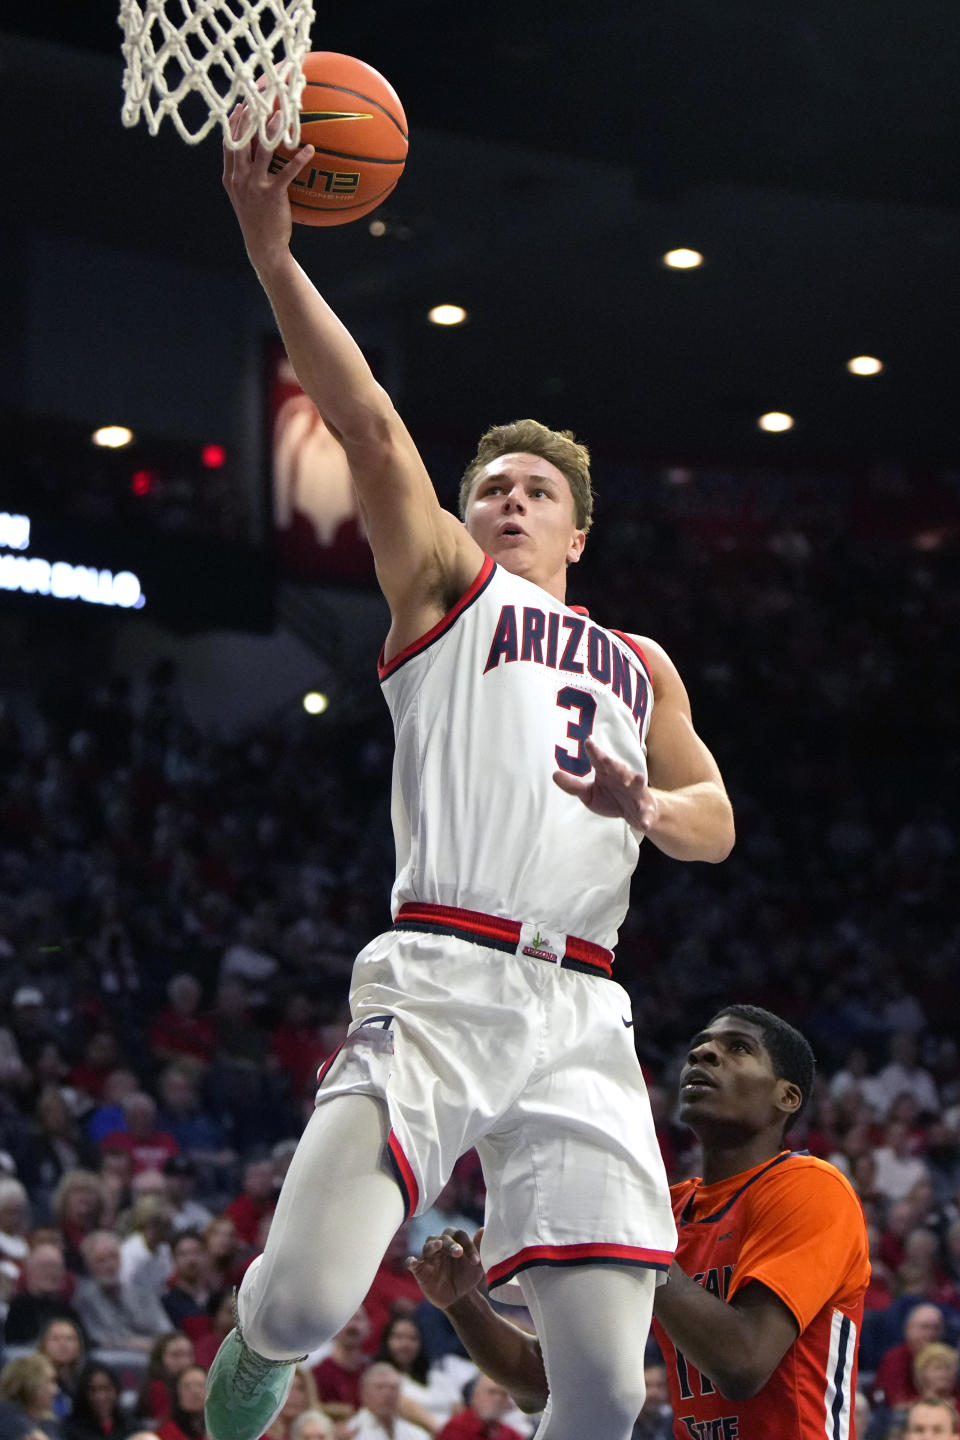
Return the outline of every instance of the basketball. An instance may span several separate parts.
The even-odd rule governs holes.
[[[288,187],[294,221],[319,226],[335,226],[356,220],[372,212],[393,190],[403,170],[408,147],[406,118],[399,98],[387,80],[372,67],[355,58],[331,52],[309,52],[302,63],[306,79],[300,102],[301,143],[316,147],[311,162]],[[293,152],[282,146],[277,148],[270,166],[272,173],[289,162]]]

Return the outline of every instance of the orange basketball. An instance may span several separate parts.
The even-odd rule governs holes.
[[[321,226],[342,225],[371,213],[393,190],[404,168],[408,145],[406,118],[399,98],[385,78],[367,64],[355,58],[331,52],[308,52],[303,63],[306,82],[300,102],[301,144],[312,144],[316,149],[310,163],[288,187],[294,221]],[[279,146],[271,162],[271,171],[288,162],[293,152]]]

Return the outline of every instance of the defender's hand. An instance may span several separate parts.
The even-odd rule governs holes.
[[[648,832],[656,825],[658,810],[657,792],[650,788],[644,775],[603,752],[593,739],[586,739],[586,751],[594,768],[593,776],[580,778],[559,770],[552,775],[555,783],[568,794],[578,797],[588,809],[602,816],[623,818],[635,829]]]
[[[440,1236],[430,1236],[424,1243],[420,1256],[408,1259],[408,1267],[416,1279],[426,1299],[440,1309],[445,1310],[476,1288],[484,1280],[484,1272],[479,1256],[479,1246],[483,1231],[481,1227],[472,1239],[465,1231],[448,1229]]]

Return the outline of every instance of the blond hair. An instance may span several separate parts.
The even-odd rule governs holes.
[[[30,1413],[30,1407],[35,1404],[40,1387],[54,1372],[52,1362],[45,1355],[36,1352],[12,1359],[0,1370],[0,1399],[9,1401]]]
[[[913,1372],[917,1388],[922,1393],[924,1389],[922,1377],[928,1365],[934,1360],[947,1360],[953,1365],[955,1370],[960,1362],[960,1354],[957,1349],[942,1341],[932,1341],[922,1346],[913,1358]]]
[[[488,429],[479,442],[476,454],[466,468],[460,484],[459,505],[461,519],[465,518],[473,482],[481,471],[494,460],[504,455],[518,453],[536,455],[554,465],[567,479],[574,502],[576,527],[586,533],[592,524],[594,496],[590,474],[590,456],[586,446],[576,441],[573,431],[555,431],[535,420],[527,418]]]

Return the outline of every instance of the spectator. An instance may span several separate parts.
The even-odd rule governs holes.
[[[67,1298],[71,1285],[61,1249],[55,1243],[39,1243],[29,1252],[24,1263],[22,1289],[11,1298],[5,1326],[5,1340],[8,1345],[33,1345],[49,1322],[58,1317],[79,1323],[78,1313]]]
[[[20,985],[14,992],[11,1001],[11,1028],[17,1050],[24,1064],[32,1070],[44,1045],[49,1041],[57,1039],[55,1027],[50,1017],[44,994],[36,985]]]
[[[134,1175],[133,1158],[128,1150],[105,1148],[101,1153],[97,1172],[101,1181],[104,1197],[105,1208],[103,1228],[108,1228],[116,1223],[117,1219],[133,1202],[132,1186]]]
[[[107,1029],[96,1029],[87,1039],[83,1047],[82,1061],[69,1071],[69,1084],[96,1106],[100,1106],[108,1076],[118,1067],[121,1057],[115,1033]]]
[[[86,1132],[88,1139],[102,1151],[105,1138],[113,1132],[125,1130],[127,1124],[123,1103],[126,1098],[140,1090],[139,1079],[132,1070],[120,1067],[111,1070],[105,1078],[101,1094],[101,1102],[86,1121]]]
[[[157,1336],[173,1328],[156,1294],[147,1287],[121,1281],[121,1249],[118,1237],[110,1231],[96,1231],[85,1238],[81,1248],[89,1274],[77,1282],[75,1297],[77,1310],[84,1328],[92,1344],[105,1349],[149,1351]]]
[[[926,1345],[942,1339],[944,1330],[944,1318],[940,1309],[932,1303],[920,1303],[910,1311],[904,1324],[904,1341],[882,1354],[877,1370],[871,1398],[874,1404],[893,1409],[903,1406],[918,1397],[913,1378],[913,1362],[919,1351]]]
[[[320,1399],[325,1404],[344,1404],[356,1410],[360,1407],[360,1377],[369,1363],[366,1347],[370,1334],[370,1323],[365,1311],[362,1307],[333,1338],[330,1354],[314,1369],[313,1373]]]
[[[170,1157],[163,1165],[164,1192],[171,1209],[171,1219],[174,1236],[186,1230],[204,1230],[213,1218],[212,1212],[194,1196],[197,1178],[197,1168],[195,1162],[186,1155],[179,1154]]]
[[[204,1419],[204,1403],[206,1379],[206,1373],[200,1366],[192,1365],[185,1368],[176,1378],[174,1402],[170,1415],[156,1429],[160,1440],[203,1440],[206,1434]]]
[[[46,1356],[34,1353],[9,1360],[0,1373],[0,1400],[10,1402],[30,1424],[28,1428],[40,1430],[51,1440],[60,1440],[60,1424],[54,1415],[53,1403],[58,1387],[53,1365]]]
[[[52,1403],[54,1414],[61,1420],[70,1414],[79,1377],[85,1361],[85,1341],[82,1331],[75,1322],[64,1319],[55,1319],[46,1326],[37,1341],[36,1351],[46,1357],[53,1366],[57,1383],[57,1392]]]
[[[934,1341],[922,1346],[913,1359],[913,1384],[919,1398],[949,1399],[953,1402],[960,1397],[958,1390],[958,1367],[960,1363],[960,1355],[955,1348],[940,1341]]]
[[[672,1440],[673,1428],[673,1417],[669,1399],[669,1390],[665,1366],[659,1362],[646,1364],[644,1368],[645,1384],[645,1396],[644,1403],[633,1429],[631,1440]]]
[[[117,1375],[108,1366],[92,1360],[84,1368],[79,1378],[72,1412],[64,1427],[64,1440],[123,1440],[131,1428],[131,1419],[121,1402],[121,1387]]]
[[[212,1293],[209,1277],[209,1267],[206,1249],[202,1236],[196,1231],[184,1231],[174,1238],[172,1248],[173,1270],[170,1276],[168,1288],[160,1299],[172,1324],[194,1338],[210,1329],[209,1310]]]
[[[121,1246],[121,1276],[125,1282],[129,1281],[149,1289],[160,1298],[165,1292],[173,1267],[170,1239],[172,1232],[172,1214],[167,1200],[156,1194],[148,1194],[136,1200],[127,1217],[128,1233]]]
[[[194,1345],[195,1361],[205,1369],[209,1369],[222,1341],[233,1327],[235,1322],[232,1290],[224,1290],[210,1304],[210,1330],[198,1338]]]
[[[317,1409],[319,1405],[316,1385],[309,1370],[299,1364],[295,1369],[290,1391],[279,1414],[268,1428],[263,1440],[289,1440],[292,1425],[300,1415]]]
[[[899,1294],[910,1295],[929,1300],[942,1307],[957,1307],[960,1303],[960,1293],[941,1267],[939,1260],[940,1247],[937,1236],[929,1229],[918,1227],[908,1232],[904,1240],[902,1261],[895,1274],[895,1284]]]
[[[264,1217],[271,1216],[275,1208],[278,1190],[274,1165],[271,1159],[251,1160],[244,1168],[241,1194],[225,1207],[223,1215],[233,1223],[237,1235],[242,1243],[252,1248],[256,1246],[259,1226]]]
[[[29,1247],[26,1234],[29,1217],[29,1197],[25,1186],[18,1180],[10,1176],[0,1177],[0,1258],[13,1262],[19,1270],[27,1257]]]
[[[378,1362],[364,1371],[360,1384],[361,1408],[353,1418],[354,1440],[423,1440],[423,1429],[400,1418],[398,1412],[400,1399],[401,1381],[398,1372],[389,1364]]]
[[[158,1120],[161,1129],[172,1135],[177,1144],[180,1154],[190,1157],[195,1162],[219,1169],[234,1162],[237,1156],[226,1144],[222,1129],[208,1112],[201,1109],[195,1074],[184,1065],[175,1064],[167,1067],[160,1076],[159,1087],[161,1105]]]
[[[159,1170],[168,1157],[179,1152],[177,1142],[169,1133],[156,1128],[157,1106],[152,1097],[143,1091],[136,1091],[123,1099],[122,1106],[126,1123],[125,1128],[112,1131],[100,1141],[100,1150],[126,1150],[132,1155],[134,1174],[147,1170]]]
[[[933,1078],[919,1063],[916,1036],[908,1031],[899,1031],[891,1037],[889,1048],[889,1061],[876,1076],[875,1089],[880,1110],[880,1118],[885,1118],[894,1102],[901,1094],[908,1093],[913,1097],[921,1114],[936,1115],[940,1110],[939,1100]]]
[[[364,1303],[371,1329],[369,1344],[374,1348],[378,1345],[383,1328],[392,1314],[414,1314],[422,1297],[419,1286],[405,1263],[410,1253],[408,1223],[398,1229],[388,1246]]]
[[[290,1427],[288,1440],[336,1440],[333,1422],[321,1409],[313,1408],[303,1412],[294,1419]]]
[[[512,1400],[506,1389],[485,1375],[479,1374],[468,1390],[468,1405],[466,1409],[453,1416],[438,1433],[437,1440],[524,1440],[520,1434],[503,1423],[503,1417],[512,1409]]]
[[[70,1171],[62,1177],[52,1197],[52,1216],[64,1240],[64,1256],[68,1269],[75,1274],[85,1274],[81,1245],[85,1236],[103,1225],[106,1208],[105,1190],[100,1176],[89,1170],[78,1169]]]
[[[146,1372],[136,1407],[137,1418],[154,1427],[171,1414],[175,1402],[175,1385],[177,1377],[187,1368],[195,1363],[194,1348],[189,1338],[177,1329],[157,1338],[150,1352]]]
[[[205,1066],[213,1059],[216,1046],[216,1037],[212,1024],[199,1013],[202,999],[202,989],[196,978],[188,973],[178,973],[167,984],[168,1008],[158,1014],[149,1032],[149,1044],[155,1060],[165,1063],[186,1058],[198,1065]]]
[[[245,1269],[245,1262],[251,1247],[245,1247],[239,1237],[233,1221],[226,1215],[216,1217],[208,1224],[203,1233],[210,1270],[210,1283],[213,1290],[231,1289],[240,1282]]]
[[[924,1399],[913,1402],[906,1411],[903,1440],[951,1440],[960,1433],[957,1411],[948,1400]]]
[[[60,1180],[69,1172],[95,1160],[94,1153],[82,1134],[59,1087],[47,1084],[41,1091],[36,1104],[33,1129],[17,1148],[17,1167],[21,1178],[29,1192],[36,1211],[45,1219],[50,1211],[51,1198]]]
[[[902,1120],[894,1120],[887,1124],[884,1131],[884,1143],[875,1149],[874,1155],[876,1166],[876,1189],[889,1201],[893,1202],[905,1199],[919,1181],[927,1181],[929,1177],[923,1160],[912,1152],[909,1124]]]
[[[400,1416],[419,1425],[431,1434],[440,1429],[458,1406],[459,1397],[455,1385],[440,1367],[431,1369],[419,1326],[414,1316],[394,1315],[387,1322],[382,1332],[374,1361],[384,1361],[392,1365],[401,1376]]]

